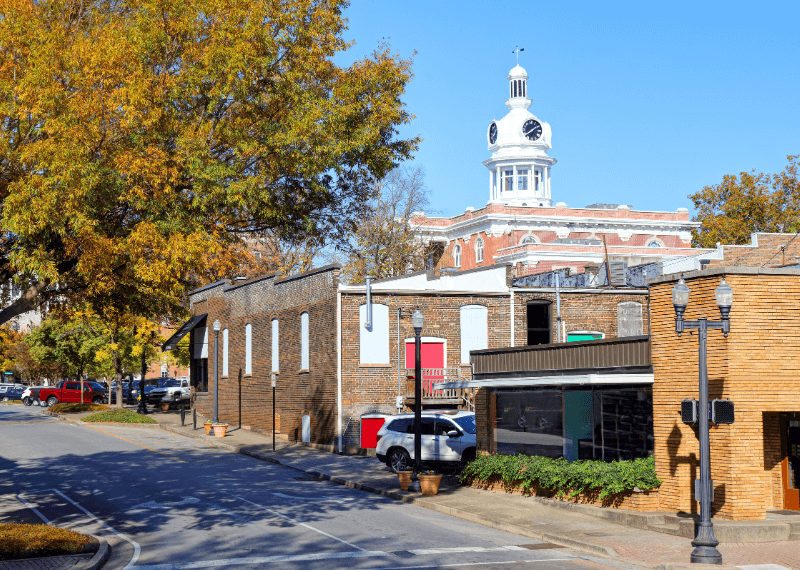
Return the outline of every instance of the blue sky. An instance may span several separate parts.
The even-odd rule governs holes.
[[[460,214],[467,206],[482,207],[488,199],[488,174],[481,162],[489,157],[485,135],[489,123],[506,115],[507,73],[515,65],[514,46],[525,47],[519,62],[529,72],[530,111],[553,127],[553,147],[549,154],[559,160],[552,172],[553,199],[577,208],[596,202],[633,204],[634,209],[673,211],[679,207],[693,208],[687,195],[722,180],[722,176],[743,171],[780,172],[787,163],[786,155],[800,153],[800,2],[685,2],[589,3],[524,1],[354,0],[345,13],[350,22],[345,37],[358,45],[338,59],[341,65],[371,53],[383,38],[403,57],[414,55],[414,77],[405,97],[408,110],[417,117],[402,133],[424,138],[413,163],[425,167],[435,209],[446,215]]]

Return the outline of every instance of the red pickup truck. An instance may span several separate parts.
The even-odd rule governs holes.
[[[46,403],[47,406],[52,406],[58,403],[85,402],[91,402],[97,404],[102,404],[107,403],[107,397],[105,393],[99,385],[89,382],[83,382],[83,393],[81,393],[81,382],[68,380],[59,382],[56,387],[41,387],[39,391],[39,400]]]

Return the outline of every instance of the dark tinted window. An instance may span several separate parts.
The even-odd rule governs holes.
[[[406,433],[409,425],[413,423],[413,418],[402,418],[394,420],[387,425],[387,430],[393,431],[395,432]]]
[[[441,418],[437,418],[435,429],[435,435],[440,436],[447,436],[449,432],[454,430],[459,431],[455,425],[451,421]]]
[[[465,432],[472,434],[476,433],[475,415],[469,415],[456,418],[452,418]]]
[[[65,389],[70,390],[79,390],[80,388],[80,384],[75,382],[67,382],[65,386]]]
[[[423,417],[421,423],[421,435],[434,435],[434,418],[430,417]],[[412,419],[407,429],[407,433],[413,434],[415,425]]]

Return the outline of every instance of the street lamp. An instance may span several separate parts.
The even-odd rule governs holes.
[[[414,420],[415,424],[414,435],[414,464],[409,491],[417,492],[421,492],[420,484],[417,476],[421,469],[421,411],[422,403],[421,344],[421,334],[424,323],[424,317],[417,308],[412,315],[411,320],[415,335],[415,412]]]
[[[219,368],[218,361],[219,352],[218,348],[219,332],[221,328],[221,322],[217,319],[213,322],[214,340],[214,391],[213,424],[219,424],[218,413],[218,402],[219,398],[218,391],[219,377],[218,372]]]
[[[673,303],[676,315],[675,319],[676,331],[679,336],[686,329],[697,329],[699,333],[699,398],[700,482],[699,481],[701,519],[696,536],[691,545],[695,547],[689,560],[693,563],[722,564],[722,556],[716,547],[719,543],[714,535],[710,512],[711,505],[710,452],[708,394],[707,358],[706,342],[708,329],[720,329],[726,338],[730,330],[729,316],[733,298],[733,291],[724,278],[715,291],[715,298],[722,317],[721,321],[710,321],[706,318],[700,318],[694,321],[684,321],[683,315],[688,304],[690,291],[682,277],[672,290]]]

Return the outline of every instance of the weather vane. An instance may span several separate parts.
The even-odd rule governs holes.
[[[516,46],[516,49],[511,52],[516,54],[516,62],[518,66],[519,64],[519,52],[524,51],[524,48],[519,48],[519,46]]]

